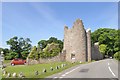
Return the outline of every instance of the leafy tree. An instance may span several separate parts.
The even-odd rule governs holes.
[[[24,60],[30,51],[32,44],[31,46],[31,42],[29,38],[23,39],[25,38],[20,37],[22,38],[18,38],[16,35],[15,37],[11,38],[7,41],[6,40],[7,45],[10,45],[10,54],[12,52],[17,53],[18,57],[17,55],[17,58],[24,58]],[[25,55],[26,55],[26,56],[25,57]],[[14,57],[15,59],[15,56]]]
[[[2,49],[4,55],[7,56],[5,55],[9,54],[9,52],[10,52],[8,48],[4,48],[6,49]]]
[[[38,45],[37,48],[36,59],[38,60],[40,57],[40,55],[42,51],[41,47]]]
[[[38,42],[38,47],[39,45],[42,50],[49,44],[54,43],[59,44],[60,52],[62,51],[63,47],[63,41],[59,40],[58,39],[54,37],[50,37],[49,40],[42,40]]]
[[[42,40],[38,42],[38,47],[39,45],[41,49],[44,49],[47,45],[47,41],[46,40]]]
[[[42,53],[40,54],[42,58],[54,57],[55,56],[59,54],[60,52],[59,44],[53,43],[49,44],[45,47],[47,48],[44,48]]]
[[[107,45],[103,44],[102,43],[99,47],[100,52],[101,52],[104,56],[107,50]]]
[[[93,45],[95,42],[99,42],[100,51],[101,49],[102,51],[100,52],[104,53],[103,50],[104,52],[104,48],[105,50],[105,54],[109,56],[113,56],[116,52],[120,51],[120,47],[119,49],[120,43],[119,37],[120,35],[119,36],[120,32],[119,34],[120,30],[118,30],[107,28],[101,28],[97,30],[93,32],[92,32],[91,36]]]
[[[38,60],[40,57],[40,53],[42,52],[38,52],[41,50],[37,50],[39,49],[35,46],[34,46],[31,51],[29,55],[28,54],[28,58]]]
[[[3,52],[3,48],[0,48],[0,55],[2,50]]]
[[[25,59],[26,59],[29,53],[27,52],[29,51],[23,51],[22,53],[21,51],[22,58]]]
[[[15,52],[11,52],[5,56],[5,60],[11,60],[15,58],[18,58],[18,54]]]
[[[57,38],[53,37],[50,37],[48,41],[49,44],[53,42],[56,43],[57,43]]]
[[[34,46],[31,51],[29,57],[31,59],[36,59],[36,56],[37,50],[36,46]]]

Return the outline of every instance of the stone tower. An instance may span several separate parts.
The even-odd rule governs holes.
[[[91,41],[91,30],[89,29],[86,30],[87,34],[87,59],[89,63],[91,60],[91,55],[92,53],[91,48],[92,50]]]
[[[75,61],[76,62],[77,61],[86,62],[87,58],[87,39],[86,32],[84,28],[84,26],[82,20],[78,19],[74,22],[74,23],[73,27],[70,29],[69,30],[67,26],[64,27],[64,46],[63,51],[67,52],[66,53],[66,61],[71,61],[69,62]]]

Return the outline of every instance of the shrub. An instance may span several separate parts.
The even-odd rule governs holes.
[[[114,54],[114,58],[120,61],[120,51],[119,51]]]

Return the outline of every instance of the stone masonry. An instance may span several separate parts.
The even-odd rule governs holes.
[[[87,58],[86,59],[87,53],[87,49],[86,36],[86,32],[83,25],[82,20],[78,19],[77,19],[75,23],[74,21],[74,24],[72,28],[70,29],[69,30],[67,26],[65,26],[64,31],[64,46],[63,50],[66,50],[66,61],[71,61],[69,62],[76,61],[86,62]]]
[[[88,51],[87,56],[88,62],[91,61],[91,52],[92,54],[91,47],[91,30],[89,29],[86,30],[87,34],[87,53]]]
[[[63,51],[65,55],[65,60],[70,62],[74,62],[78,61],[82,62],[91,61],[93,55],[92,54],[91,38],[91,31],[90,29],[86,30],[85,31],[84,26],[82,20],[78,19],[74,22],[74,23],[73,27],[70,29],[69,30],[67,26],[64,27],[64,42]],[[94,50],[93,52],[95,52]]]

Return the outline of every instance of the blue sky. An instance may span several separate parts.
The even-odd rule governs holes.
[[[32,43],[32,45],[36,45],[38,41],[42,40],[43,39],[47,39],[53,36],[59,39],[63,40],[64,32],[64,25],[67,25],[70,29],[73,25],[73,22],[77,19],[79,18],[83,20],[84,25],[85,29],[90,28],[91,28],[92,32],[97,29],[100,28],[104,28],[104,27],[117,29],[118,27],[118,7],[117,3],[109,2],[99,3],[101,2],[73,2],[62,2],[64,3],[55,2],[46,3],[40,2],[13,2],[9,2],[7,3],[3,3],[2,6],[2,47],[8,47],[5,42],[14,36],[15,36],[27,38],[27,37],[31,39]]]

